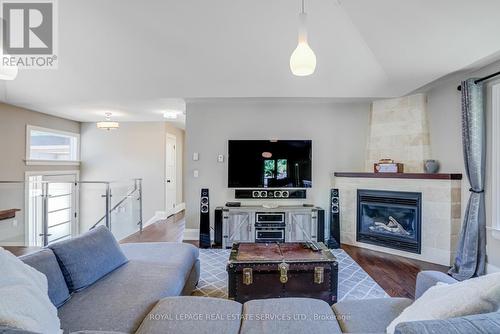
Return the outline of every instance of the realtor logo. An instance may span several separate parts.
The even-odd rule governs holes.
[[[3,65],[23,67],[26,68],[55,68],[57,62],[56,47],[56,4],[55,0],[34,0],[30,1],[10,0],[0,0],[1,6],[1,15],[3,20],[2,31],[2,46],[3,50],[2,61]]]

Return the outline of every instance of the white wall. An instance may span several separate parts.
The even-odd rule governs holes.
[[[97,129],[94,123],[82,123],[82,154],[81,179],[90,181],[99,180],[117,180],[121,181],[134,178],[143,178],[143,221],[146,222],[154,216],[156,211],[165,211],[165,163],[166,131],[167,127],[164,122],[136,122],[132,123],[122,122],[118,130],[106,131]],[[82,196],[82,217],[84,229],[92,224],[99,214],[85,209],[89,207],[84,201],[95,201],[97,192],[95,187]],[[116,220],[113,224],[114,231],[121,238],[133,232],[135,227],[128,222],[123,223],[123,231],[119,226],[120,222]],[[122,183],[116,187],[115,196],[124,194],[124,184]],[[130,214],[121,216],[124,221]],[[180,149],[182,153],[182,144]]]
[[[332,171],[363,171],[369,115],[369,103],[342,103],[256,102],[230,100],[214,102],[192,102],[187,104],[185,190],[187,228],[197,229],[199,225],[199,205],[200,189],[206,187],[210,189],[211,222],[214,222],[214,208],[234,199],[234,190],[227,189],[227,140],[232,139],[311,139],[313,143],[313,188],[307,190],[307,198],[304,202],[328,208]],[[217,163],[217,154],[224,154],[225,158],[224,163]],[[199,161],[192,161],[193,152],[199,152]],[[199,170],[199,178],[193,178],[193,170]]]
[[[24,161],[26,157],[26,125],[32,125],[66,131],[76,133],[80,133],[80,123],[21,108],[6,104],[0,102],[0,181],[24,181],[26,171],[34,171],[79,170],[79,166],[27,166]],[[0,221],[0,245],[23,245],[25,238],[25,193],[25,189],[23,184],[0,185],[0,210],[16,208],[22,210],[16,213],[16,220],[6,220]]]
[[[447,172],[460,172],[464,174],[462,194],[462,210],[465,210],[469,196],[469,184],[465,174],[463,158],[461,130],[461,109],[460,92],[456,90],[461,80],[473,77],[482,77],[500,70],[500,61],[472,73],[454,75],[438,81],[422,89],[428,95],[428,108],[430,128],[432,157],[441,162],[441,170]],[[486,111],[487,133],[487,168],[485,194],[486,198],[487,226],[491,227],[491,121],[491,85],[499,80],[489,81],[486,87]],[[491,270],[495,270],[492,266],[500,268],[500,240],[492,238],[491,231],[487,231],[487,247],[488,263]]]

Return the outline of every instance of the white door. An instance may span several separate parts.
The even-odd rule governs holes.
[[[167,134],[166,141],[166,180],[165,178],[166,186],[166,209],[167,215],[175,214],[176,200],[176,139],[175,135]]]
[[[28,203],[30,244],[39,246],[43,246],[43,237],[40,235],[43,233],[41,203],[41,181],[49,182],[48,187],[48,206],[47,210],[48,226],[48,243],[59,241],[78,235],[78,184],[74,182],[78,180],[78,173],[72,172],[66,173],[47,173],[36,175],[31,174],[28,178],[29,182],[29,199]]]

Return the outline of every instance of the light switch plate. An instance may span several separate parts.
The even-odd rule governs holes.
[[[199,171],[198,170],[194,170],[193,173],[193,177],[198,178],[199,176]]]
[[[193,159],[192,157],[193,161],[198,161],[199,159],[199,154],[198,152],[194,152],[193,155]]]
[[[223,154],[219,154],[217,157],[217,161],[220,163],[224,162],[224,156]]]

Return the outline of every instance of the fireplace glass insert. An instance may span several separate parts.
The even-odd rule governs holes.
[[[376,245],[420,254],[421,250],[421,193],[368,190],[359,189],[357,200],[357,233],[356,237],[357,241]]]

